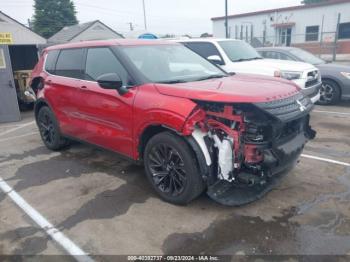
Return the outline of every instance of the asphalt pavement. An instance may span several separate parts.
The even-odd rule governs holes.
[[[232,255],[350,255],[350,102],[344,102],[338,106],[316,107],[311,119],[313,128],[317,130],[317,138],[307,145],[297,167],[286,176],[280,185],[259,201],[242,207],[232,207],[222,206],[212,201],[204,194],[187,206],[175,206],[164,202],[157,197],[146,180],[142,166],[136,166],[112,153],[76,142],[62,152],[52,152],[45,148],[41,141],[31,112],[24,113],[22,122],[0,125],[0,176],[11,189],[6,194],[0,189],[0,255],[65,255],[72,251],[54,237],[57,232],[64,235],[71,243],[70,248],[76,247],[90,255],[201,254]],[[49,228],[39,226],[31,216],[36,212],[53,226],[53,237],[48,235]],[[25,209],[16,202],[17,198],[9,192],[13,192],[33,209]]]

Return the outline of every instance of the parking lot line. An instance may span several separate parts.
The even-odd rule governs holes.
[[[302,154],[301,156],[305,158],[306,158],[322,161],[335,164],[341,165],[345,166],[350,167],[350,163],[347,163],[334,160],[320,157],[310,155]]]
[[[317,113],[333,114],[343,115],[350,116],[350,113],[342,112],[330,111],[316,110],[311,111]]]
[[[84,262],[88,262],[93,261],[87,254],[61,232],[56,228],[45,218],[29,204],[15,191],[0,177],[0,189],[8,196],[39,226],[55,241],[69,254],[73,256],[76,260]]]
[[[15,139],[29,136],[34,135],[39,133],[37,132],[32,132],[27,134],[11,137],[3,139],[0,139],[0,142],[4,142]]]
[[[31,125],[35,123],[35,121],[31,121],[31,122],[24,124],[21,125],[11,129],[5,131],[1,133],[0,132],[0,136],[2,136],[9,133],[13,132],[27,126]]]

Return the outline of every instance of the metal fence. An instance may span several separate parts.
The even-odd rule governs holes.
[[[338,46],[338,40],[336,36],[336,32],[323,32],[316,34],[298,34],[278,33],[274,36],[269,36],[265,35],[260,37],[251,36],[247,34],[248,35],[240,35],[238,38],[246,41],[255,47],[261,47],[284,46],[289,46],[298,47],[306,50],[316,55],[321,56],[329,56],[333,59],[336,59],[337,50]]]

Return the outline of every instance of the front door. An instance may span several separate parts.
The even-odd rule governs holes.
[[[7,122],[20,121],[20,113],[17,98],[16,90],[13,78],[10,58],[8,48],[6,45],[0,45],[0,123]]]
[[[283,46],[289,46],[291,45],[292,29],[293,28],[280,28],[279,31],[279,44]]]
[[[79,114],[84,123],[82,125],[84,132],[84,140],[118,152],[127,156],[132,157],[133,151],[132,127],[133,107],[133,102],[138,88],[130,88],[128,93],[124,95],[118,94],[117,90],[107,90],[100,87],[96,81],[101,75],[109,73],[117,73],[123,81],[124,85],[130,84],[127,72],[117,58],[111,49],[107,47],[100,47],[98,48],[89,48],[87,52],[85,74],[85,80],[81,80],[79,102],[80,100]]]

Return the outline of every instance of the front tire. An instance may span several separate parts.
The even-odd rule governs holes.
[[[339,85],[335,82],[331,80],[325,79],[326,80],[322,80],[321,95],[320,99],[318,102],[318,104],[323,105],[333,105],[339,102],[341,97],[341,91]]]
[[[49,107],[45,106],[39,110],[37,117],[37,122],[42,140],[48,149],[56,151],[59,150],[65,147],[69,144],[69,141],[61,135],[58,123],[53,113],[50,109]]]
[[[146,175],[152,186],[162,199],[173,204],[184,205],[188,203],[200,195],[205,188],[205,184],[200,174],[196,158],[193,152],[187,143],[181,137],[169,132],[163,132],[152,137],[147,144],[144,153],[144,160]]]

